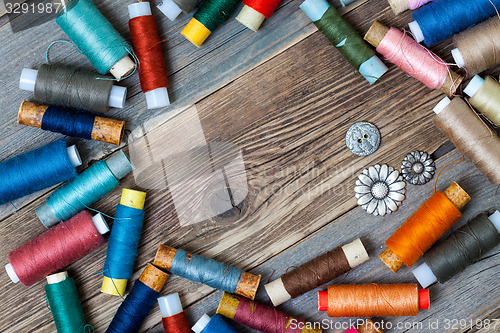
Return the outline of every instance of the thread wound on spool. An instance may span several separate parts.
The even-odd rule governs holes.
[[[377,328],[377,326],[371,319],[367,318],[362,324],[358,326],[358,329],[359,333],[384,333],[381,329]]]
[[[488,76],[480,88],[469,100],[470,104],[476,109],[484,115],[490,120],[498,126],[500,126],[500,83],[495,79],[489,76]]]
[[[191,333],[190,325],[185,312],[184,311],[174,315],[162,318],[162,322],[165,332],[166,333]]]
[[[224,318],[224,317],[219,314],[215,314],[206,325],[200,333],[218,333],[222,332],[227,333],[237,333],[238,331],[229,324]],[[195,329],[193,326],[193,330]]]
[[[280,4],[281,0],[244,0],[243,2],[244,6],[236,18],[238,21],[253,31],[257,31],[265,18],[270,18]]]
[[[94,224],[91,214],[87,211],[83,211],[67,221],[58,225],[12,251],[8,255],[9,261],[19,279],[25,286],[29,286],[42,279],[48,275],[65,267],[80,258],[88,254],[105,243],[105,239],[98,231]]]
[[[30,151],[7,160],[0,163],[0,205],[15,199],[34,193],[38,191],[55,185],[62,182],[75,178],[78,174],[74,166],[71,162],[67,149],[67,143],[65,139],[60,139],[34,150]]]

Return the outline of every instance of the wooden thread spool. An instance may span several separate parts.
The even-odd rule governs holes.
[[[461,216],[460,212],[466,204],[470,201],[470,197],[458,184],[454,182],[443,192],[437,192],[430,198],[398,229],[395,232],[386,242],[386,248],[379,257],[395,274],[405,264],[409,267],[413,265],[418,258],[424,253],[411,252],[414,250],[408,245],[406,248],[396,247],[396,242],[399,243],[406,241],[411,244],[408,233],[418,232],[418,236],[432,232],[432,238],[422,239],[425,243],[425,248],[421,248],[422,252],[426,251],[455,223],[456,223]],[[426,215],[425,207],[437,196],[443,196],[456,208],[456,215],[445,224],[439,226],[440,230],[427,230],[430,226],[425,226],[417,220],[413,220],[416,216],[421,217]],[[419,230],[417,228],[424,228]]]
[[[96,115],[94,121],[90,139],[116,145],[120,145],[122,140],[125,126],[125,122],[118,120],[102,117]],[[42,128],[43,118],[45,113],[49,107],[48,105],[39,104],[23,100],[20,106],[18,114],[18,124],[40,128]]]
[[[391,29],[377,20],[376,19],[363,39],[367,41],[376,48],[379,53],[379,46]],[[463,77],[452,71],[448,68],[446,77],[442,85],[439,89],[449,97],[454,96],[458,87],[463,80]],[[427,58],[432,62],[433,61],[437,64],[441,64],[443,68],[447,66],[444,61],[423,46],[415,42],[415,47],[419,48],[422,53],[428,52]],[[402,68],[406,72],[420,81],[424,83],[422,73],[424,72],[416,72],[413,74],[408,72],[407,68]],[[413,41],[410,37],[401,33],[402,38]],[[414,68],[407,62],[403,63],[409,68]],[[421,51],[425,50],[425,52]]]
[[[219,267],[223,265],[211,259],[209,259],[193,254],[186,253],[184,250],[180,250],[161,244],[155,256],[154,265],[173,274],[178,274],[183,277],[182,273],[178,271],[176,267],[185,264],[191,264],[194,262],[199,261],[212,264]],[[241,271],[235,290],[231,291],[238,295],[244,296],[253,300],[255,297],[261,277],[260,275],[256,275],[246,272]],[[224,265],[223,271],[237,271],[240,270],[228,265]],[[218,286],[207,284],[208,285],[215,288],[220,288]],[[174,261],[180,264],[173,265]],[[199,283],[204,281],[195,281]]]

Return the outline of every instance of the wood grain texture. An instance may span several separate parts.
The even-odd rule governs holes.
[[[242,206],[226,217],[215,218],[190,226],[180,227],[170,190],[149,190],[145,208],[146,215],[132,282],[136,280],[161,243],[213,258],[263,276],[262,281],[279,276],[290,266],[300,264],[330,249],[361,236],[372,258],[336,282],[415,282],[408,268],[394,276],[377,258],[385,240],[433,192],[432,183],[422,187],[408,186],[408,199],[397,213],[385,218],[369,216],[357,206],[352,188],[357,174],[370,165],[383,162],[397,168],[406,153],[415,149],[433,152],[447,140],[431,123],[432,107],[443,97],[438,91],[431,91],[393,66],[380,82],[371,87],[355,72],[301,11],[296,1],[284,1],[272,19],[267,20],[256,35],[231,18],[198,50],[178,33],[190,18],[185,14],[173,23],[154,10],[162,36],[168,40],[164,47],[169,71],[171,107],[152,112],[147,110],[136,75],[123,83],[129,87],[129,104],[124,110],[110,110],[109,117],[126,120],[129,131],[143,125],[145,132],[157,131],[184,112],[186,106],[195,104],[206,141],[223,141],[236,143],[243,153],[250,192]],[[20,100],[31,95],[18,89],[18,78],[23,67],[36,67],[44,61],[43,54],[50,41],[66,38],[54,22],[13,35],[7,24],[0,27],[0,79],[6,92],[0,95],[0,143],[2,160],[55,140],[59,135],[16,125],[16,114]],[[463,274],[444,284],[431,287],[432,308],[415,318],[390,319],[391,323],[453,319],[498,318],[498,247]],[[6,273],[0,273],[0,332],[54,332],[51,314],[44,303],[43,281],[29,288],[9,283]],[[105,246],[68,267],[69,274],[75,278],[86,317],[98,332],[104,332],[120,303],[120,298],[100,293],[105,252]],[[4,206],[0,228],[0,254],[6,263],[7,253],[45,230],[33,212],[54,189],[50,189],[14,203],[18,207]],[[495,190],[471,164],[464,162],[449,168],[439,179],[440,190],[456,179],[472,197],[460,226],[467,219],[499,202]],[[179,292],[192,323],[205,312],[214,313],[221,295],[210,288],[171,276],[162,293]],[[409,13],[395,17],[385,0],[357,1],[347,8],[346,19],[363,34],[377,17],[388,25],[403,27],[409,20]],[[352,155],[344,145],[345,132],[355,121],[373,122],[381,131],[383,144],[375,154],[362,158]],[[325,318],[316,311],[314,291],[282,305],[282,309],[311,321]],[[128,37],[126,3],[104,0],[97,5],[124,36]],[[129,174],[113,192],[92,206],[112,216],[123,187],[136,188],[134,178]],[[78,141],[85,163],[111,154],[115,148],[105,144]],[[52,61],[88,67],[87,60],[66,46],[59,45],[54,50]],[[156,305],[140,331],[161,332],[159,309]],[[450,62],[450,41],[432,48],[434,52]],[[454,150],[438,160],[438,167],[458,158]],[[418,329],[394,329],[387,332],[432,332]],[[466,329],[443,330],[439,332],[466,332]],[[257,298],[266,302],[262,287]]]

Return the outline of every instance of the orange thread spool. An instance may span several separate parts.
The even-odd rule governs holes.
[[[376,284],[364,284],[360,285],[332,285],[328,287],[328,291],[318,291],[318,311],[328,311],[328,317],[356,317],[379,316],[413,316],[417,315],[420,309],[428,309],[430,301],[428,289],[418,289],[417,284],[394,284],[390,285]]]

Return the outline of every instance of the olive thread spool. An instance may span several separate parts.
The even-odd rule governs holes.
[[[18,113],[18,124],[34,127],[74,137],[99,141],[119,146],[122,140],[125,127],[124,121],[107,118],[96,115],[89,112],[60,107],[45,105],[27,101],[23,101],[20,106]]]
[[[132,288],[132,289],[120,306],[107,329],[105,333],[137,332],[150,311],[154,305],[169,276],[168,274],[163,272],[159,269],[151,264],[147,264],[143,272]]]
[[[123,108],[126,100],[127,88],[115,85],[109,78],[91,72],[58,65],[47,65],[45,64],[40,66],[38,70],[25,68],[22,71],[19,85],[20,89],[33,92],[36,100],[44,103],[79,109],[87,110],[104,113],[108,111],[110,107],[117,108]]]
[[[269,306],[235,295],[224,292],[216,312],[225,317],[251,328],[264,333],[280,333],[284,332],[309,333],[321,333],[322,329],[315,327],[318,326],[298,318],[293,317],[273,307]],[[290,322],[296,322],[295,328],[291,327]]]
[[[436,282],[444,283],[464,270],[470,265],[476,262],[486,253],[491,250],[500,243],[500,212],[496,211],[489,216],[484,213],[477,216],[466,224],[451,234],[440,243],[436,245],[423,256],[424,263],[417,267],[412,272],[424,289]]]
[[[201,0],[163,0],[157,7],[160,11],[166,15],[173,22],[183,11],[186,15],[190,13],[201,3]]]
[[[254,300],[260,282],[261,276],[245,272],[239,269],[223,263],[194,254],[190,254],[181,249],[177,249],[161,244],[155,256],[154,265],[170,273],[198,282],[206,284],[211,287],[246,297]]]
[[[450,136],[453,142],[466,159],[473,163],[478,170],[493,184],[497,185],[500,184],[500,170],[497,165],[500,165],[500,139],[496,134],[470,107],[462,98],[456,97],[451,100],[445,96],[433,109],[436,114],[433,119],[434,125],[442,131],[444,135]]]
[[[187,318],[186,314],[183,309],[178,293],[174,293],[163,297],[158,298],[158,302],[162,316],[162,322],[165,332],[166,333],[191,333],[189,322]]]
[[[388,0],[390,6],[393,11],[396,15],[403,13],[405,11],[410,10],[408,9],[414,10],[434,0]]]
[[[318,291],[318,312],[327,311],[329,317],[387,317],[410,316],[417,316],[420,309],[428,309],[430,305],[429,289],[418,289],[417,284],[362,284],[360,285],[333,285],[329,286],[327,291]]]
[[[306,0],[299,6],[318,28],[318,29],[339,51],[350,64],[371,84],[375,83],[388,69],[383,63],[375,54],[375,52],[352,27],[338,12],[335,8],[331,6],[326,0]]]
[[[220,314],[215,314],[212,318],[205,313],[195,324],[192,328],[192,331],[196,333],[218,333],[222,332],[227,333],[237,333],[238,331],[231,326]]]
[[[432,89],[439,89],[448,96],[453,96],[463,80],[463,77],[450,70],[449,66],[443,60],[402,32],[394,28],[390,28],[376,20],[363,38],[376,48],[377,52],[381,53],[385,58],[394,63],[410,75],[425,84]],[[432,66],[432,67],[418,68],[411,60],[410,56],[409,52],[414,52],[417,59],[424,59],[427,61],[421,65]],[[394,51],[399,49],[400,53]]]
[[[135,64],[130,58],[131,48],[123,38],[97,8],[91,0],[79,0],[77,1],[71,1],[63,8],[56,18],[56,22],[59,26],[68,36],[71,40],[101,74],[111,73],[118,81],[128,76],[135,68]]]
[[[46,295],[48,306],[53,316],[54,322],[58,333],[64,333],[85,332],[88,327],[90,330],[90,325],[87,325],[74,280],[68,276],[67,272],[61,272],[47,276],[47,284],[45,288]]]
[[[497,126],[500,126],[500,83],[495,79],[489,76],[484,79],[477,75],[469,82],[463,92],[470,97],[469,102],[473,107],[484,115]]]
[[[83,211],[70,219],[48,230],[24,244],[13,250],[8,255],[9,263],[5,265],[6,272],[14,284],[20,282],[26,286],[30,286],[49,275],[59,270],[90,253],[104,244],[105,242],[103,235],[109,231],[108,226],[100,213],[93,216],[87,211]]]
[[[35,210],[37,216],[44,225],[49,228],[61,221],[66,220],[86,208],[118,186],[119,180],[123,178],[132,171],[133,167],[124,151],[120,151],[106,160],[97,162],[85,170],[76,178],[58,189],[49,196],[44,204]]]
[[[146,193],[129,189],[123,189],[120,203],[116,208],[114,224],[110,235],[103,272],[104,276],[101,291],[108,294],[123,296],[125,292],[128,281],[133,273],[134,262],[137,256],[137,248],[141,235],[144,217],[144,208]]]
[[[243,3],[244,5],[240,12],[236,18],[236,20],[245,26],[253,31],[257,32],[263,22],[267,18],[268,20],[278,7],[281,1],[282,0],[244,0]]]
[[[470,197],[458,184],[454,182],[443,192],[437,191],[409,218],[394,233],[385,243],[387,247],[379,256],[386,266],[390,268],[396,274],[404,264],[409,267],[413,265],[434,243],[460,219],[463,207],[470,201]]]
[[[368,260],[369,257],[364,246],[359,238],[352,242],[340,247],[340,246],[286,273],[279,278],[265,285],[265,289],[274,306],[277,306],[291,299],[299,296],[334,279],[344,273]]]
[[[4,161],[0,162],[0,204],[3,204],[57,184],[75,178],[78,174],[75,168],[82,164],[78,151],[75,145],[68,147],[66,139],[60,139],[41,147]]]

